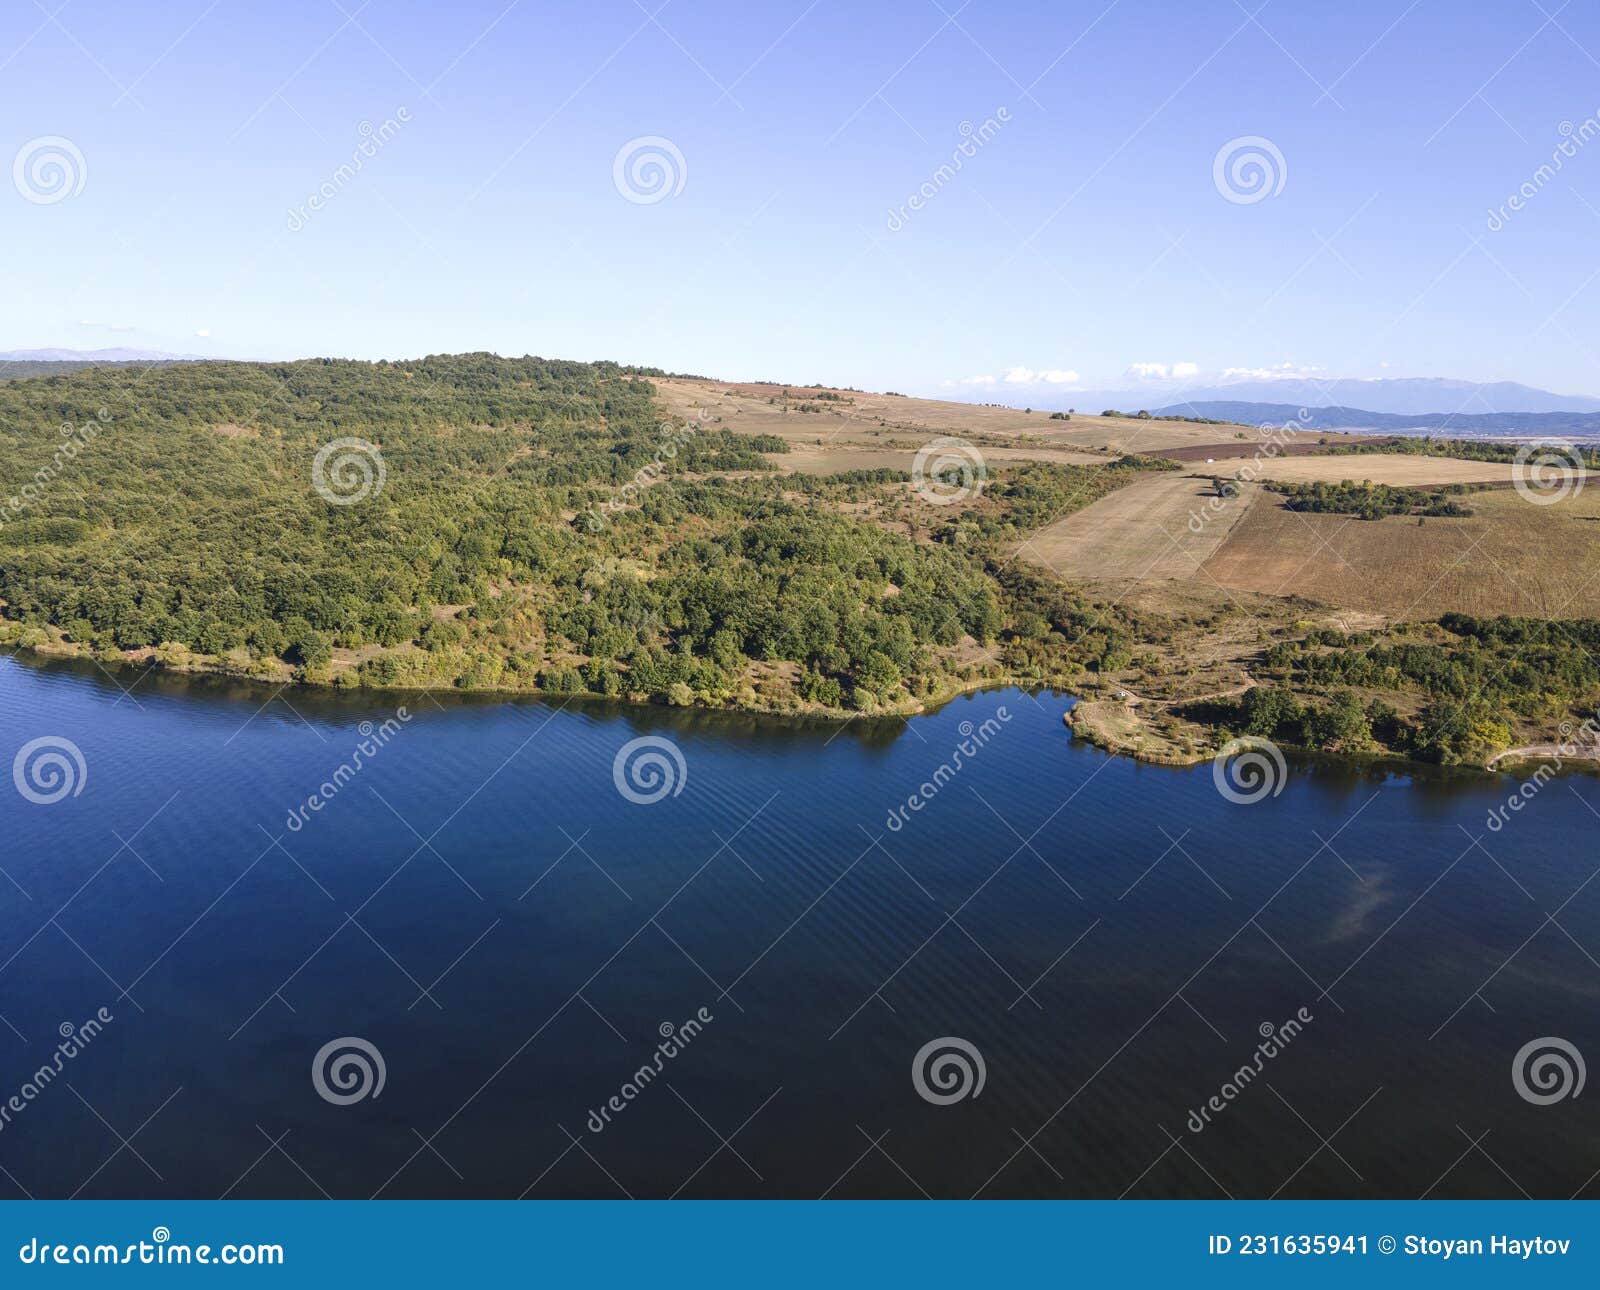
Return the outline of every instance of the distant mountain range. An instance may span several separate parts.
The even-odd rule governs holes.
[[[1188,386],[1172,381],[1125,390],[1064,390],[1059,387],[1028,386],[1008,391],[1007,402],[1057,410],[1072,408],[1090,414],[1110,407],[1125,411],[1190,408],[1215,403],[1259,403],[1313,408],[1350,407],[1373,413],[1414,416],[1481,415],[1513,413],[1600,412],[1600,397],[1558,394],[1513,382],[1478,383],[1444,378],[1401,378],[1314,380],[1299,377]]]
[[[1164,405],[1205,402],[1293,403],[1298,407],[1352,407],[1376,413],[1407,415],[1600,412],[1600,398],[1577,395],[1562,395],[1512,382],[1477,383],[1443,378],[1398,378],[1392,379],[1322,381],[1294,379],[1243,382],[1183,391],[1180,398],[1169,398]]]
[[[60,348],[46,348],[26,350],[0,351],[0,362],[143,362],[166,361],[201,361],[204,356],[125,348],[108,348],[93,350],[79,350]]]
[[[1294,404],[1230,401],[1185,402],[1151,410],[1153,415],[1194,416],[1253,425],[1281,425],[1291,422],[1309,429],[1348,431],[1353,430],[1412,435],[1430,434],[1442,437],[1499,438],[1522,439],[1548,437],[1600,439],[1600,412],[1555,412],[1471,414],[1440,412],[1413,414],[1380,413],[1354,407],[1328,406],[1308,409]]]

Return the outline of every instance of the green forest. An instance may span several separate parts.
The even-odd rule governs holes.
[[[1303,748],[1347,752],[1386,752],[1443,764],[1480,764],[1514,743],[1516,727],[1528,723],[1549,729],[1594,707],[1600,696],[1600,677],[1593,662],[1600,653],[1600,620],[1550,620],[1514,616],[1477,617],[1452,612],[1434,622],[1405,624],[1381,633],[1320,630],[1269,646],[1261,660],[1265,683],[1250,689],[1235,703],[1195,715],[1217,726]]]
[[[1026,464],[997,473],[976,502],[916,533],[850,515],[863,504],[905,507],[910,485],[899,471],[870,471],[819,479],[777,473],[783,439],[736,435],[713,424],[664,424],[648,369],[474,354],[402,362],[184,363],[147,369],[100,367],[0,384],[0,641],[48,651],[317,684],[581,692],[711,706],[868,711],[902,707],[991,678],[1049,679],[1116,661],[1128,647],[1114,626],[1066,634],[1096,611],[1065,592],[1045,596],[1029,579],[996,576],[1004,542],[1121,484],[1142,461],[1104,469]]]

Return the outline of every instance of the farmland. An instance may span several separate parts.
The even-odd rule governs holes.
[[[1532,505],[1512,488],[1484,489],[1459,498],[1473,514],[1454,519],[1389,516],[1373,521],[1342,514],[1307,514],[1286,509],[1282,497],[1259,484],[1240,484],[1237,498],[1216,499],[1208,482],[1188,476],[1147,477],[1049,526],[1020,547],[1018,554],[1072,580],[1116,585],[1131,581],[1147,590],[1164,581],[1181,580],[1221,596],[1234,591],[1303,599],[1398,619],[1429,617],[1451,611],[1548,617],[1600,615],[1600,493],[1593,489],[1546,506]]]
[[[1228,503],[1209,523],[1191,525],[1191,517],[1204,515],[1211,486],[1200,478],[1171,473],[1138,480],[1092,505],[1050,525],[1025,543],[1020,553],[1070,580],[1118,582],[1200,578],[1202,569],[1230,535],[1260,490],[1254,488],[1248,498]]]
[[[1396,486],[1419,486],[1459,483],[1491,483],[1510,485],[1513,467],[1508,463],[1481,462],[1435,457],[1329,455],[1292,457],[1265,462],[1255,473],[1257,478],[1286,482],[1333,482],[1343,480],[1368,481]]]
[[[1303,514],[1286,510],[1275,496],[1256,486],[1246,486],[1239,519],[1199,571],[1200,578],[1225,588],[1303,597],[1401,619],[1434,617],[1452,610],[1479,615],[1507,614],[1543,617],[1600,616],[1600,491],[1592,489],[1547,506],[1532,505],[1510,488],[1473,493],[1463,499],[1474,513],[1467,518],[1418,520],[1395,515],[1371,522],[1345,515]]]
[[[1404,455],[1330,454],[1195,463],[1141,478],[1018,543],[1016,556],[1164,627],[1147,629],[1148,645],[1129,666],[1086,687],[1069,723],[1082,737],[1147,760],[1181,762],[1202,758],[1227,733],[1242,730],[1305,746],[1480,763],[1516,743],[1542,747],[1557,727],[1589,714],[1600,692],[1586,639],[1600,611],[1600,488],[1575,487],[1536,502],[1517,489],[1511,464]],[[1329,484],[1328,507],[1290,509],[1283,487]],[[1416,491],[1401,496],[1398,514],[1361,515],[1366,499],[1383,492],[1363,484]],[[1336,666],[1317,663],[1318,641],[1339,643]],[[1324,678],[1356,676],[1369,688],[1354,691]],[[1358,513],[1338,513],[1344,498],[1358,502]],[[1497,641],[1498,654],[1485,654],[1483,639]],[[1383,663],[1364,664],[1370,649]]]
[[[1225,440],[1247,452],[1258,432],[1241,427],[1075,414],[1068,420],[1054,420],[1045,412],[848,390],[755,383],[735,383],[686,378],[667,378],[656,381],[660,401],[672,417],[686,419],[705,414],[719,419],[711,423],[736,433],[774,435],[787,440],[799,461],[777,461],[778,466],[814,473],[828,473],[809,463],[853,462],[834,469],[857,469],[862,451],[882,456],[874,465],[892,465],[902,457],[907,461],[929,437],[958,436],[980,446],[987,458],[1090,462],[1129,452],[1153,454],[1172,448],[1212,445]]]

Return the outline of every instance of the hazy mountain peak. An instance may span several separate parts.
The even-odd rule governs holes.
[[[0,351],[0,361],[37,362],[111,362],[198,361],[207,356],[127,348],[114,347],[91,350],[52,348]]]
[[[1509,381],[1482,383],[1450,378],[1340,378],[1278,377],[1207,382],[1154,381],[1131,389],[1064,390],[1057,386],[1012,387],[1005,392],[1006,402],[1058,410],[1074,408],[1086,413],[1111,408],[1129,411],[1214,403],[1258,403],[1312,408],[1345,407],[1396,415],[1443,414],[1579,413],[1600,412],[1600,397],[1560,394]]]

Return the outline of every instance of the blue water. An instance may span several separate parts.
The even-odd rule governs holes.
[[[985,692],[908,722],[803,725],[666,709],[394,695],[352,698],[24,661],[0,659],[0,772],[36,738],[68,739],[84,757],[80,791],[40,805],[0,778],[0,1194],[85,1197],[1034,1196],[1563,1197],[1594,1193],[1600,1153],[1596,1092],[1536,1106],[1517,1093],[1512,1058],[1530,1040],[1552,1036],[1600,1059],[1599,782],[1579,775],[1550,782],[1497,834],[1484,821],[1516,785],[1509,779],[1295,763],[1280,795],[1242,806],[1219,795],[1210,770],[1147,767],[1076,744],[1062,725],[1065,695]],[[312,1062],[325,1043],[361,1038],[383,1059],[382,1092],[341,1106],[319,1095]],[[960,1038],[982,1058],[982,1089],[944,1106],[918,1095],[912,1060],[929,1040]],[[623,745],[646,735],[671,742],[684,761],[676,793],[638,805],[619,792],[612,765]],[[412,718],[294,830],[288,820],[400,703]],[[1190,1116],[1258,1055],[1263,1023],[1280,1026],[1303,1010],[1311,1018],[1195,1130]],[[894,831],[887,821],[987,719],[988,739]],[[72,1057],[58,1058],[63,1023],[80,1026],[103,1008],[110,1019]],[[663,1030],[696,1021],[651,1074]]]

